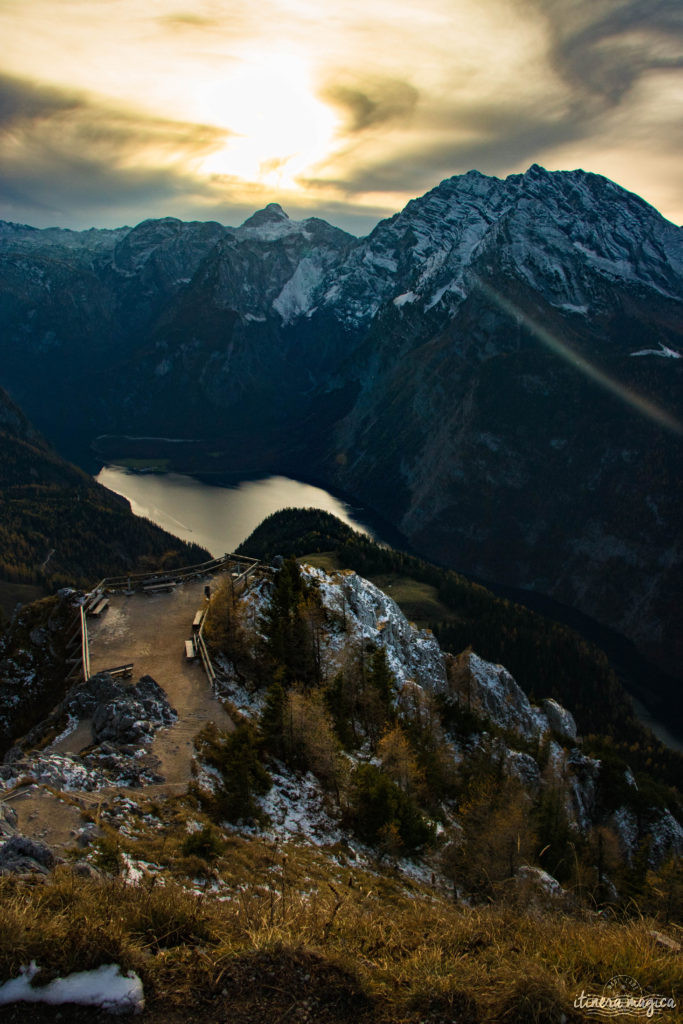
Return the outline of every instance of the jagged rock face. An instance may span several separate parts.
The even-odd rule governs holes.
[[[429,557],[487,579],[548,594],[629,635],[670,670],[678,672],[683,651],[676,612],[680,559],[681,439],[670,417],[648,418],[635,394],[681,420],[683,233],[640,200],[607,180],[581,171],[548,173],[537,166],[501,181],[474,172],[447,180],[358,241],[317,219],[294,222],[274,203],[236,229],[164,219],[111,233],[41,231],[0,224],[0,346],[5,382],[47,435],[66,444],[103,433],[229,438],[232,463],[224,468],[281,469],[315,477],[375,507]]]
[[[375,585],[352,572],[337,573],[330,576],[323,571],[306,566],[303,570],[305,577],[316,585],[331,621],[337,627],[331,629],[327,639],[327,651],[331,661],[347,650],[356,650],[365,643],[384,649],[399,692],[408,683],[414,683],[431,693],[444,693],[447,687],[445,656],[431,631],[418,629],[408,621],[396,603]]]
[[[542,710],[548,722],[550,729],[563,740],[570,743],[576,742],[577,738],[577,730],[576,723],[571,712],[564,708],[556,701],[547,697],[541,703]]]
[[[676,508],[680,503],[681,437],[654,422],[595,382],[594,369],[680,416],[681,334],[681,231],[602,179],[582,175],[530,174],[503,182],[453,179],[378,228],[363,244],[386,261],[379,270],[355,253],[367,292],[386,296],[367,324],[358,379],[360,392],[350,413],[338,423],[329,464],[333,480],[389,516],[423,553],[479,576],[547,593],[628,634],[675,671],[682,641],[674,619],[681,544]],[[345,306],[340,283],[339,315],[366,325],[351,293]],[[592,365],[582,373],[566,354],[570,348]]]
[[[648,862],[656,867],[667,857],[680,856],[683,851],[683,827],[667,808],[657,810],[653,808],[650,813],[651,817],[647,830],[647,838],[649,842]],[[625,807],[621,807],[611,816],[611,823],[619,839],[624,858],[630,863],[637,852],[643,834],[638,825],[638,817],[634,811]]]
[[[548,718],[539,708],[532,705],[524,692],[504,666],[488,662],[472,652],[467,655],[469,678],[466,701],[469,708],[502,729],[508,730],[528,739],[541,739],[551,728]],[[553,701],[557,717],[573,719],[570,713]],[[460,700],[465,700],[461,691]],[[577,729],[574,725],[574,738]]]

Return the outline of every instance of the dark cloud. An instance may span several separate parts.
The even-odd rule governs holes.
[[[0,132],[15,126],[20,127],[35,120],[51,116],[64,111],[75,110],[83,107],[83,101],[78,95],[50,88],[39,86],[27,81],[0,74]]]
[[[220,19],[209,16],[202,15],[189,11],[180,11],[172,14],[162,16],[157,19],[159,23],[172,29],[184,30],[188,28],[215,28],[221,25]]]
[[[678,0],[571,0],[530,0],[531,5],[543,14],[549,26],[552,64],[574,89],[583,94],[590,94],[608,104],[618,104],[641,77],[652,71],[683,68],[683,4]]]
[[[471,103],[465,108],[445,100],[433,101],[419,122],[424,133],[398,159],[394,153],[363,162],[357,150],[350,147],[348,162],[341,154],[340,165],[349,169],[332,182],[325,178],[305,179],[306,187],[324,189],[331,184],[350,196],[365,192],[393,192],[410,191],[419,194],[434,186],[442,178],[473,169],[497,175],[502,168],[531,165],[543,149],[580,139],[587,129],[585,114],[579,106],[568,105],[559,116],[543,109],[542,104],[518,103]]]
[[[400,119],[404,121],[410,117],[419,99],[419,93],[411,84],[403,80],[392,78],[366,78],[359,81],[330,83],[324,87],[320,94],[322,100],[339,108],[345,113],[347,121],[345,128],[347,132],[358,133],[375,126]]]
[[[30,218],[33,210],[43,219],[48,211],[57,218],[120,206],[154,205],[198,190],[198,183],[182,168],[185,161],[215,150],[225,139],[226,133],[213,127],[132,115],[128,111],[97,106],[86,97],[0,75],[0,160],[3,170],[0,179],[0,199],[13,217]],[[150,160],[140,159],[149,150]]]

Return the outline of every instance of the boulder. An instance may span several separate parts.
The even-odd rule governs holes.
[[[33,871],[46,873],[55,865],[55,856],[53,852],[45,843],[20,835],[14,835],[0,847],[0,874],[15,873],[22,874]]]
[[[570,744],[574,744],[577,740],[577,727],[572,714],[553,699],[547,698],[541,702],[542,709],[547,719],[551,730],[562,740]]]

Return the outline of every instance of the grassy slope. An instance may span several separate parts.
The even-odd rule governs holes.
[[[623,922],[544,908],[512,889],[504,905],[470,908],[454,903],[450,893],[394,875],[390,866],[360,867],[340,846],[332,859],[319,849],[288,843],[285,848],[264,840],[215,831],[216,851],[205,859],[184,854],[188,820],[197,821],[197,813],[183,799],[142,809],[167,823],[161,832],[142,817],[123,834],[106,825],[95,858],[111,870],[123,852],[159,865],[165,875],[163,887],[150,877],[134,887],[119,877],[95,883],[76,878],[65,868],[42,887],[6,879],[0,880],[0,980],[15,975],[21,965],[35,958],[48,977],[113,962],[140,972],[148,1004],[142,1021],[193,1021],[240,1024],[287,1020],[343,1024],[506,1021],[534,1024],[584,1019],[573,1012],[573,999],[582,989],[599,992],[615,973],[636,976],[645,991],[675,995],[680,976],[675,956],[655,942],[648,919]],[[210,894],[217,883],[221,900]]]

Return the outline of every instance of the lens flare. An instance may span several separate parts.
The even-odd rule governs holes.
[[[674,416],[656,404],[620,382],[596,366],[538,323],[482,279],[475,275],[475,283],[487,299],[508,315],[524,325],[544,346],[605,390],[618,398],[637,412],[661,427],[678,436],[683,436],[683,424]]]

